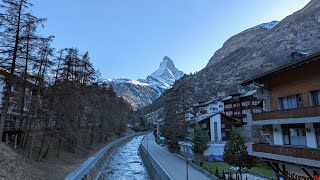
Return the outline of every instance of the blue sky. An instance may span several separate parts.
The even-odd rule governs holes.
[[[100,69],[103,78],[128,78],[135,79],[144,78],[157,69],[164,56],[169,56],[175,63],[178,68],[186,73],[195,72],[204,68],[215,51],[219,49],[228,38],[246,29],[265,22],[282,19],[305,6],[311,0],[32,0],[34,5],[33,12],[37,16],[49,18],[43,33],[56,36],[53,46],[57,48],[76,47],[82,52],[89,51],[94,66]]]

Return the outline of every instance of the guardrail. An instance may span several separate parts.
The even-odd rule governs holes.
[[[143,142],[145,138],[148,134],[142,139],[141,145],[139,147],[139,152],[141,157],[148,172],[149,176],[151,176],[151,179],[164,180],[173,180],[169,175],[155,159],[150,152],[148,152]]]
[[[71,180],[90,179],[94,179],[96,175],[97,172],[101,171],[105,163],[105,157],[106,155],[110,150],[121,142],[130,138],[140,135],[145,134],[144,132],[140,133],[137,133],[126,136],[118,139],[110,143],[103,148],[99,150],[96,154],[90,157],[76,169],[67,176],[66,175],[65,180]]]

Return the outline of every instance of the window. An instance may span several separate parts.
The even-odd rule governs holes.
[[[223,108],[223,105],[219,105],[219,108]]]
[[[227,110],[226,115],[230,116],[233,115],[233,111],[228,111]]]
[[[243,105],[241,106],[249,106],[250,104],[250,102],[248,101],[240,103]]]
[[[263,111],[260,109],[253,109],[253,113],[261,113]]]
[[[242,113],[239,111],[234,111],[234,115],[240,115]]]
[[[243,118],[243,122],[247,122],[247,118]]]
[[[319,106],[320,104],[320,90],[316,91],[314,91],[310,92],[309,97],[310,106]]]
[[[210,108],[210,110],[217,111],[219,109],[217,108]]]
[[[242,109],[242,114],[246,114],[250,113],[250,109],[244,109],[243,111]]]
[[[225,108],[232,108],[232,104],[227,104],[226,103]]]
[[[252,101],[252,104],[256,106],[257,105],[259,104],[259,101]]]
[[[214,122],[214,140],[217,141],[218,141],[218,131],[217,122]]]
[[[307,144],[306,137],[306,133],[305,128],[284,128],[283,131],[284,144],[287,145],[304,146],[308,145]]]
[[[302,107],[302,102],[301,95],[299,94],[297,95],[290,96],[279,98],[278,101],[278,109],[281,110],[292,109]]]
[[[314,130],[316,130],[316,134],[317,142],[318,147],[320,147],[320,125],[319,127]]]

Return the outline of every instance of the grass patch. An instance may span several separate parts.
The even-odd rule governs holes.
[[[256,174],[257,174],[271,178],[273,177],[273,173],[271,168],[267,166],[258,164],[256,165],[250,169],[250,171]]]
[[[227,175],[228,170],[229,171],[230,166],[223,162],[204,162],[203,167],[201,168],[203,168],[212,174],[215,174],[216,170],[217,167],[220,174],[223,170]],[[266,165],[258,163],[253,167],[249,170],[253,173],[267,177],[272,178],[273,174],[272,169]]]
[[[221,173],[223,172],[221,171],[225,171],[225,173],[229,171],[229,168],[232,167],[223,162],[206,162],[203,164],[203,168],[208,171],[212,174],[215,174],[216,170],[217,167],[220,174]]]

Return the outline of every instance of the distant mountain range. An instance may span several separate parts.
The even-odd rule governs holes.
[[[169,57],[165,56],[160,64],[159,68],[145,79],[132,80],[123,78],[119,79],[109,79],[105,82],[112,85],[114,90],[118,96],[122,96],[125,99],[136,108],[140,108],[149,104],[150,104],[157,98],[166,90],[172,87],[176,80],[177,80],[184,76],[184,73],[176,68],[174,63]]]

